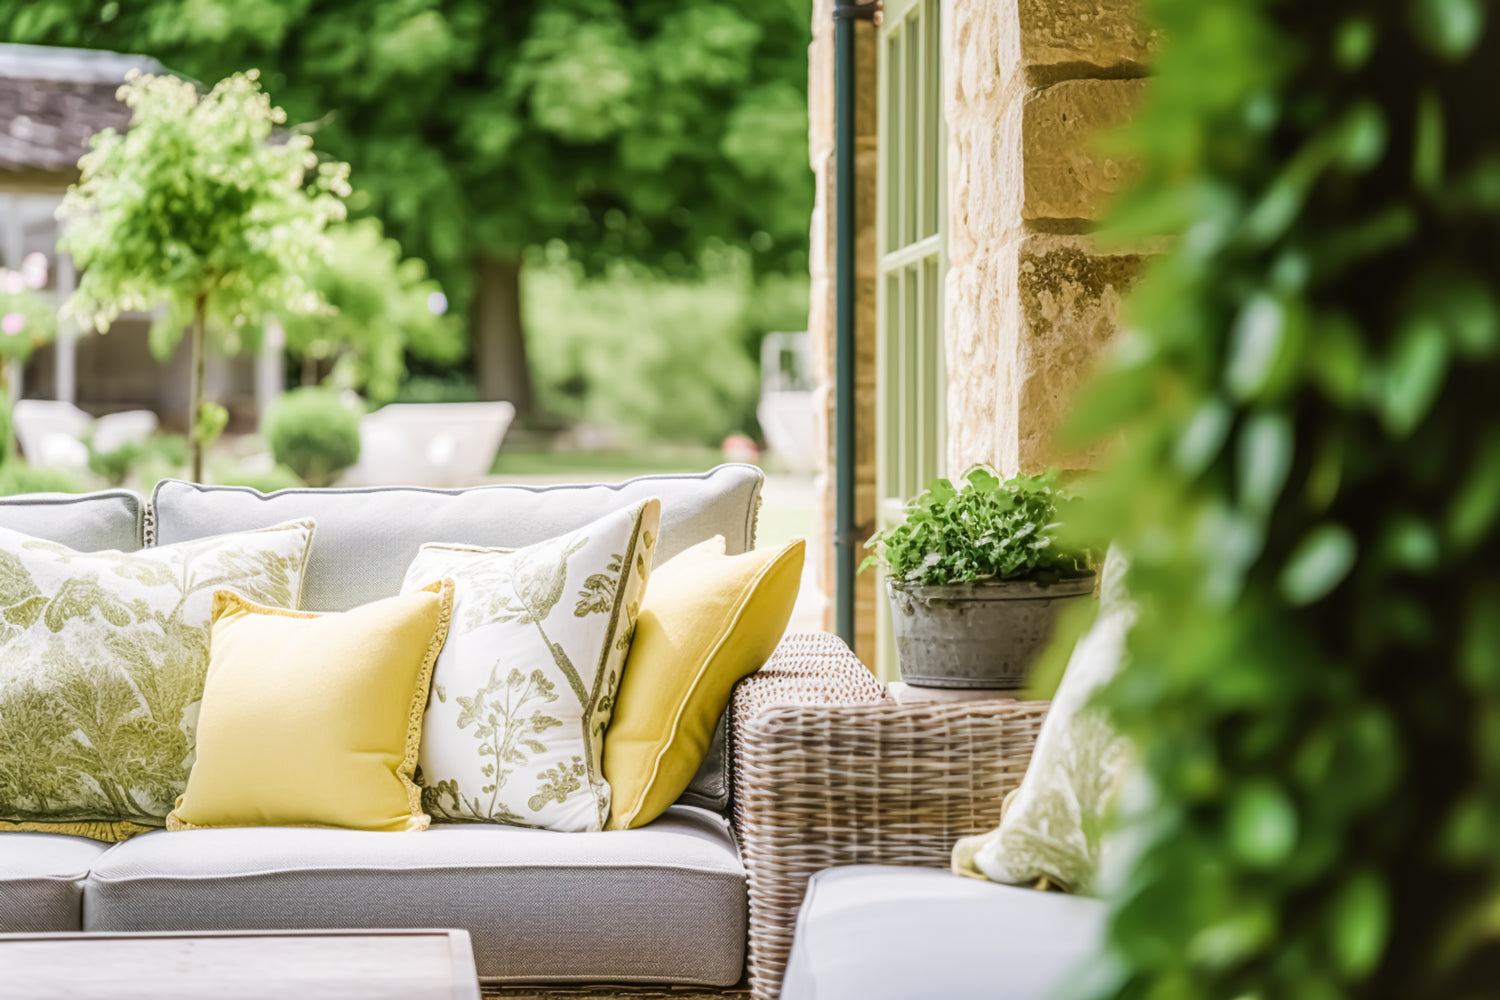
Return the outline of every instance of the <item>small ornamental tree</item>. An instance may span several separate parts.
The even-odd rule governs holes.
[[[228,413],[203,398],[203,377],[211,330],[225,350],[238,351],[243,331],[256,329],[269,310],[284,315],[327,309],[306,278],[330,253],[325,226],[344,217],[343,199],[349,193],[347,164],[319,161],[306,134],[272,134],[285,117],[260,90],[254,70],[226,78],[205,95],[177,77],[130,74],[118,95],[132,110],[131,128],[122,135],[108,129],[94,138],[92,151],[80,160],[81,180],[70,191],[60,211],[67,225],[61,246],[73,254],[84,275],[64,311],[103,333],[121,311],[162,309],[150,333],[153,352],[164,360],[190,329],[190,440],[192,477],[201,481],[204,449],[222,431]]]
[[[426,265],[420,259],[402,258],[400,244],[383,236],[379,220],[365,219],[329,228],[333,252],[307,276],[310,284],[334,311],[283,316],[287,353],[302,362],[304,386],[318,384],[320,367],[331,363],[336,386],[359,389],[373,402],[384,403],[394,398],[406,371],[406,353],[429,363],[450,364],[461,359],[467,347],[461,321],[448,312],[440,284],[428,277]]]
[[[1123,975],[1117,996],[1157,1000],[1404,998],[1442,1000],[1495,996],[1500,983],[1500,412],[1500,135],[1495,115],[1500,19],[1485,0],[1302,0],[1147,0],[1147,15],[1163,33],[1149,100],[1131,134],[1144,180],[1116,214],[1121,231],[1178,236],[1130,301],[1130,323],[1106,375],[1080,398],[1077,432],[1119,434],[1119,453],[1091,490],[1089,508],[1133,557],[1127,582],[1141,605],[1127,664],[1105,694],[1111,714],[1138,747],[1148,781],[1125,798],[1141,821],[1108,932]]]

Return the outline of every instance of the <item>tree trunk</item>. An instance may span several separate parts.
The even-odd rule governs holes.
[[[319,366],[317,358],[309,352],[303,355],[301,367],[301,387],[314,387],[318,385],[319,379],[318,374]]]
[[[521,260],[517,257],[495,257],[481,253],[475,260],[475,286],[470,318],[470,341],[477,391],[481,399],[510,401],[521,415],[533,412],[535,401],[522,324],[520,286]]]
[[[203,440],[200,432],[206,367],[206,297],[200,293],[195,302],[194,315],[190,343],[190,403],[188,427],[191,463],[191,478],[193,482],[203,483]]]

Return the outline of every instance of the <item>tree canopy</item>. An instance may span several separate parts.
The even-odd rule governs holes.
[[[506,0],[153,0],[125,5],[115,0],[0,0],[0,17],[13,41],[124,50],[153,55],[176,70],[207,81],[254,66],[291,121],[317,130],[319,148],[354,165],[353,181],[407,252],[426,259],[459,308],[469,304],[477,280],[490,286],[512,284],[523,250],[558,241],[592,272],[619,258],[642,262],[670,273],[693,273],[702,249],[722,241],[748,249],[758,269],[803,269],[813,188],[806,160],[806,49],[809,31],[808,0]],[[519,326],[519,308],[500,287],[501,303],[474,316],[479,324]]]

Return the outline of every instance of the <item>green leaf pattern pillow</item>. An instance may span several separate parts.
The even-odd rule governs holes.
[[[314,523],[308,519],[261,530],[130,552],[78,552],[59,544],[0,527],[0,829],[48,830],[112,840],[160,826],[183,790],[194,758],[195,727],[207,667],[211,605],[216,589],[232,589],[257,602],[296,608]]]
[[[601,831],[609,813],[610,790],[601,773],[602,746],[651,566],[661,506],[654,498],[607,515],[569,534],[514,551],[439,544],[424,545],[406,573],[403,594],[445,577],[456,581],[454,611],[447,642],[436,663],[424,725],[417,775],[425,810],[437,821],[499,823],[571,831]]]
[[[1129,747],[1100,708],[1090,703],[1095,691],[1113,677],[1122,664],[1134,609],[1123,597],[1120,581],[1124,562],[1113,552],[1104,567],[1100,615],[1074,651],[1039,736],[1028,770],[1006,804],[998,830],[960,840],[954,849],[953,868],[959,874],[1019,885],[1030,885],[1088,894],[1096,887],[1112,810],[1131,760]]]

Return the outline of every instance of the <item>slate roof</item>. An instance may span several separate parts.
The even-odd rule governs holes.
[[[37,46],[0,44],[0,171],[72,175],[79,159],[88,149],[89,137],[106,127],[123,128],[129,123],[129,110],[114,97],[128,70],[134,68],[151,73],[163,72],[161,65],[151,58],[107,52]]]

